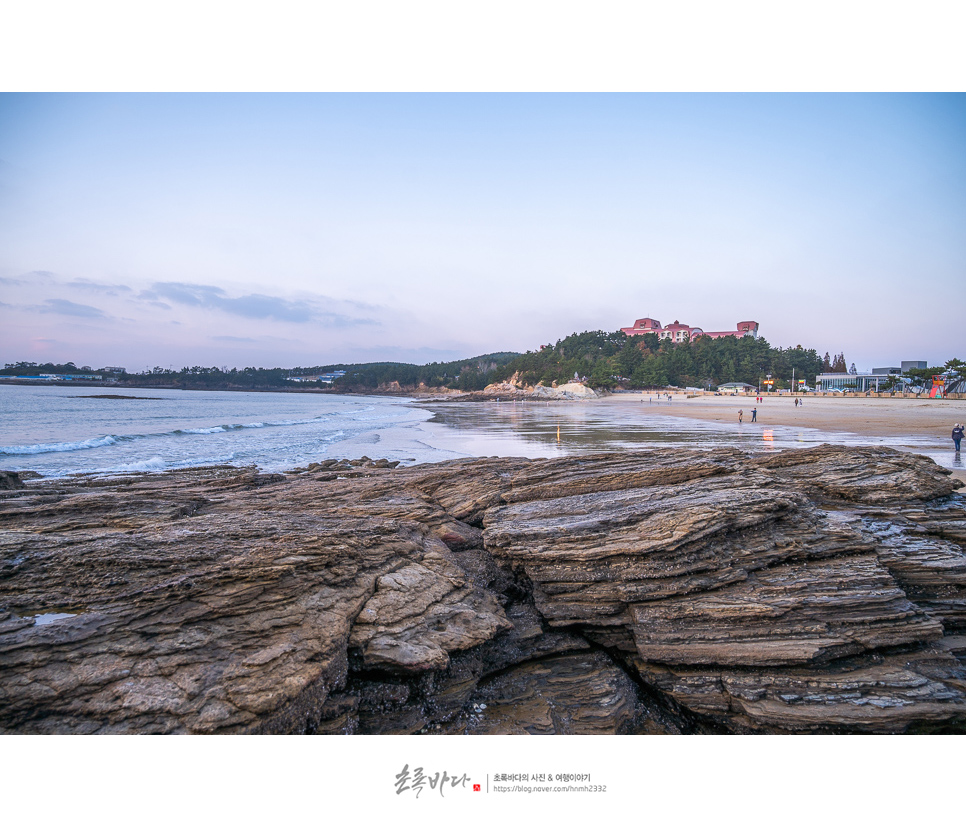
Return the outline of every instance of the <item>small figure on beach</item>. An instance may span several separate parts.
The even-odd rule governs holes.
[[[757,409],[753,408],[751,411],[751,421],[752,423],[756,422]]]
[[[738,415],[739,423],[743,423],[743,412],[740,408],[738,411]]]
[[[954,442],[956,452],[960,452],[960,445],[964,435],[964,426],[960,424],[956,424],[952,431],[952,438]]]

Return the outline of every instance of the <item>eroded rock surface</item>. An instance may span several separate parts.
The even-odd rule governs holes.
[[[888,450],[827,447],[757,456],[735,450],[642,452],[539,460],[483,458],[404,468],[385,461],[326,461],[283,476],[222,467],[117,477],[47,480],[4,473],[0,504],[0,730],[21,733],[223,733],[256,732],[405,733],[957,732],[966,729],[966,510],[958,481],[927,459]]]

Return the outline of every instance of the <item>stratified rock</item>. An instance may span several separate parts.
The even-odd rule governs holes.
[[[963,704],[963,665],[949,653],[938,648],[925,651],[910,651],[895,655],[870,654],[818,666],[790,666],[764,669],[672,667],[646,663],[636,658],[630,658],[646,682],[664,691],[689,710],[733,731],[797,733],[802,732],[882,732],[893,733],[941,729],[966,731]]]
[[[951,474],[924,458],[883,449],[821,448],[758,456],[734,450],[671,450],[539,460],[488,458],[400,468],[366,458],[319,463],[282,476],[223,466],[141,475],[18,480],[0,499],[0,730],[19,733],[225,733],[252,732],[387,733],[870,732],[962,731],[966,725],[966,505]]]
[[[499,603],[492,595],[468,585],[465,574],[449,559],[441,553],[425,553],[420,564],[408,564],[377,578],[375,591],[356,618],[350,634],[349,646],[361,651],[365,668],[405,671],[443,670],[449,665],[449,652],[469,649],[484,642],[511,625]]]
[[[0,470],[0,490],[8,490],[21,489],[24,485],[19,473],[15,471],[4,470]]]
[[[614,734],[632,732],[641,718],[642,709],[637,689],[627,674],[604,653],[599,651],[534,660],[512,668],[490,680],[474,692],[464,713],[455,720],[435,729],[442,732],[474,735],[491,734]]]
[[[382,578],[416,569],[442,545],[417,524],[374,518],[343,519],[305,515],[248,513],[222,513],[154,525],[140,532],[24,534],[2,542],[5,619],[0,622],[0,726],[22,732],[149,732],[300,731],[316,723],[328,692],[345,686],[350,633]],[[496,603],[474,589],[472,599],[485,613],[472,609],[459,623],[477,627],[459,638],[438,639],[439,646],[470,646],[491,636],[505,622]],[[463,595],[464,610],[454,598],[433,609],[442,624],[465,613],[468,594]],[[36,615],[61,611],[75,615],[40,625]],[[458,596],[460,580],[454,565],[447,590]],[[387,630],[406,626],[391,618],[392,607],[387,605]],[[408,630],[418,635],[433,626],[421,621]]]
[[[691,665],[720,665],[738,667],[763,667],[817,662],[905,644],[933,641],[943,638],[942,625],[910,601],[872,554],[806,562],[797,561],[757,571],[745,582],[732,583],[717,590],[633,605],[631,613],[637,655],[645,661]]]
[[[758,467],[778,471],[782,478],[790,483],[802,483],[801,488],[811,494],[820,494],[823,498],[868,504],[880,504],[911,500],[926,501],[950,494],[956,482],[949,478],[949,472],[940,468],[928,457],[904,453],[886,448],[860,447],[840,447],[823,445],[809,449],[762,455],[754,464]]]

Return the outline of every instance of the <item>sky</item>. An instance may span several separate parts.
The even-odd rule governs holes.
[[[495,351],[525,351],[584,330],[614,331],[644,316],[720,331],[751,318],[769,343],[843,354],[861,370],[912,360],[966,359],[966,94],[443,93],[189,94],[1,93],[0,98],[0,364],[24,361],[123,366],[132,372],[155,366],[296,367],[372,361],[449,361]]]

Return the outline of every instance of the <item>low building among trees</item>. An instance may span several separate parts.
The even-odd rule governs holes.
[[[747,383],[739,382],[729,382],[718,386],[718,391],[721,393],[750,393],[757,390],[755,386]]]

